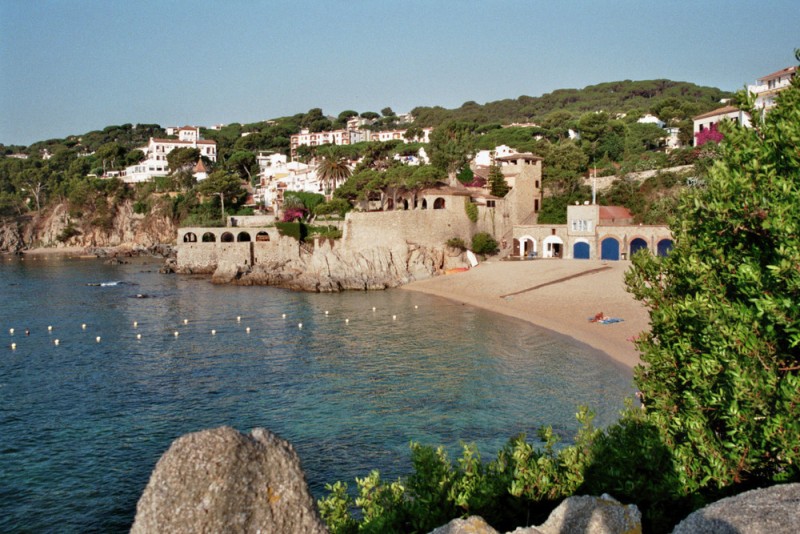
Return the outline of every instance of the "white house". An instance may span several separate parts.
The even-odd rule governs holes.
[[[140,149],[145,155],[145,159],[137,164],[127,167],[121,177],[125,183],[134,183],[150,181],[155,177],[168,175],[170,171],[167,161],[167,155],[176,148],[195,148],[199,149],[201,156],[205,156],[211,161],[216,161],[217,151],[216,141],[203,140],[197,127],[185,126],[180,128],[167,128],[167,134],[177,134],[178,139],[168,139],[150,138],[148,146]],[[204,179],[208,173],[199,172],[198,180]]]
[[[695,138],[699,132],[708,129],[716,125],[723,119],[728,119],[747,127],[751,126],[750,115],[734,106],[727,105],[697,116],[693,117],[693,134]]]
[[[775,106],[775,98],[777,94],[789,87],[792,79],[796,74],[797,70],[797,66],[792,66],[780,70],[758,79],[755,85],[748,85],[748,92],[755,94],[756,98],[755,106],[759,109],[768,110]]]
[[[654,124],[660,128],[664,128],[665,123],[659,119],[655,115],[647,114],[637,120],[638,123],[649,124]]]
[[[473,165],[476,167],[490,167],[496,157],[506,157],[517,152],[506,145],[501,145],[492,150],[482,150],[477,152],[473,160]]]

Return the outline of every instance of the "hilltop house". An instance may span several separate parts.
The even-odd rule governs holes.
[[[780,70],[758,79],[755,85],[748,85],[748,91],[755,96],[755,108],[767,113],[775,104],[775,98],[782,91],[789,87],[792,79],[796,74],[797,66],[791,66]],[[723,119],[730,119],[746,127],[751,127],[751,117],[746,113],[731,105],[727,105],[700,115],[693,117],[694,126],[693,131],[695,139],[701,131],[716,125]]]
[[[141,149],[145,155],[145,159],[136,165],[127,167],[121,175],[122,180],[127,183],[133,183],[150,181],[157,176],[166,176],[169,172],[167,156],[171,151],[177,148],[196,148],[200,151],[200,155],[205,157],[212,161],[216,161],[217,153],[216,141],[202,139],[198,127],[186,126],[177,129],[167,129],[177,133],[177,139],[168,139],[150,138],[148,146]],[[202,179],[198,175],[198,180]]]

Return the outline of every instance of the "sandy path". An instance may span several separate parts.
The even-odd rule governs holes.
[[[568,260],[533,260],[483,263],[467,272],[442,276],[406,285],[404,289],[435,295],[521,319],[576,339],[606,353],[615,360],[631,368],[641,362],[630,338],[649,328],[647,310],[626,291],[624,285],[624,273],[630,266],[629,262],[580,261]],[[609,317],[622,318],[623,322],[611,324],[590,323],[587,319],[602,311]]]

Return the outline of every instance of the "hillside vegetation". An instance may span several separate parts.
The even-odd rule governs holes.
[[[171,154],[170,167],[176,169],[171,176],[150,185],[135,187],[136,208],[142,210],[157,203],[147,196],[152,193],[174,193],[170,212],[177,223],[191,219],[193,223],[212,223],[220,212],[219,197],[208,194],[224,191],[226,207],[234,214],[246,200],[242,189],[233,182],[253,182],[258,171],[255,156],[260,151],[288,153],[291,135],[303,129],[321,131],[344,128],[348,119],[358,116],[369,121],[365,128],[376,130],[406,127],[409,137],[419,134],[421,127],[459,125],[465,145],[458,148],[460,161],[446,161],[439,166],[448,173],[458,172],[463,180],[472,180],[462,154],[505,144],[521,151],[530,151],[545,157],[545,184],[552,201],[543,214],[545,222],[562,222],[564,204],[589,195],[580,185],[589,168],[597,168],[599,172],[624,175],[627,171],[659,168],[694,162],[698,152],[689,149],[668,157],[658,150],[663,131],[651,124],[639,124],[635,120],[648,112],[681,129],[683,142],[691,142],[691,116],[713,108],[730,95],[717,89],[666,80],[609,82],[580,89],[563,89],[538,97],[525,96],[482,104],[467,102],[459,108],[419,107],[412,109],[413,122],[386,108],[378,112],[346,110],[334,117],[325,115],[319,107],[290,116],[246,124],[232,123],[217,130],[201,128],[201,135],[218,143],[218,162],[210,167],[212,179],[198,185],[184,167],[194,157],[193,153]],[[124,124],[65,138],[45,140],[26,146],[0,146],[0,217],[13,217],[39,211],[55,203],[70,203],[70,212],[76,216],[91,207],[89,190],[106,190],[95,177],[108,176],[140,161],[149,137],[167,137],[164,128],[155,124]],[[384,172],[395,163],[393,155],[414,155],[423,144],[394,142],[370,142],[337,148],[336,158],[362,162],[362,169]],[[631,190],[624,195],[615,192],[614,201],[626,203],[644,220],[645,214],[636,210],[653,202],[631,197]],[[319,148],[301,147],[300,158],[312,157]],[[450,157],[448,152],[426,146],[434,156]],[[580,133],[580,141],[570,140],[569,131]],[[526,123],[515,127],[501,127],[513,123]]]

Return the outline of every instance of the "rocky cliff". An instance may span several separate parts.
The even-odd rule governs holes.
[[[141,214],[134,213],[131,201],[124,201],[114,207],[113,217],[105,225],[97,224],[92,213],[87,213],[79,217],[71,216],[65,204],[57,204],[37,214],[0,222],[0,252],[10,252],[14,253],[34,248],[56,248],[75,247],[94,248],[125,247],[133,249],[140,248],[150,248],[160,244],[175,242],[176,227],[169,217],[157,213]]]
[[[450,268],[465,267],[467,263],[464,253],[460,250],[447,247],[432,247],[406,243],[396,243],[390,246],[377,246],[367,249],[359,249],[326,242],[310,250],[299,247],[294,239],[283,236],[278,243],[273,244],[269,254],[252,262],[238,261],[235,255],[221,256],[212,268],[200,266],[188,267],[182,261],[179,250],[178,272],[208,273],[213,272],[212,281],[216,283],[230,283],[240,285],[269,285],[304,291],[319,292],[334,292],[346,290],[371,290],[392,288],[417,280],[426,279],[443,273]]]

